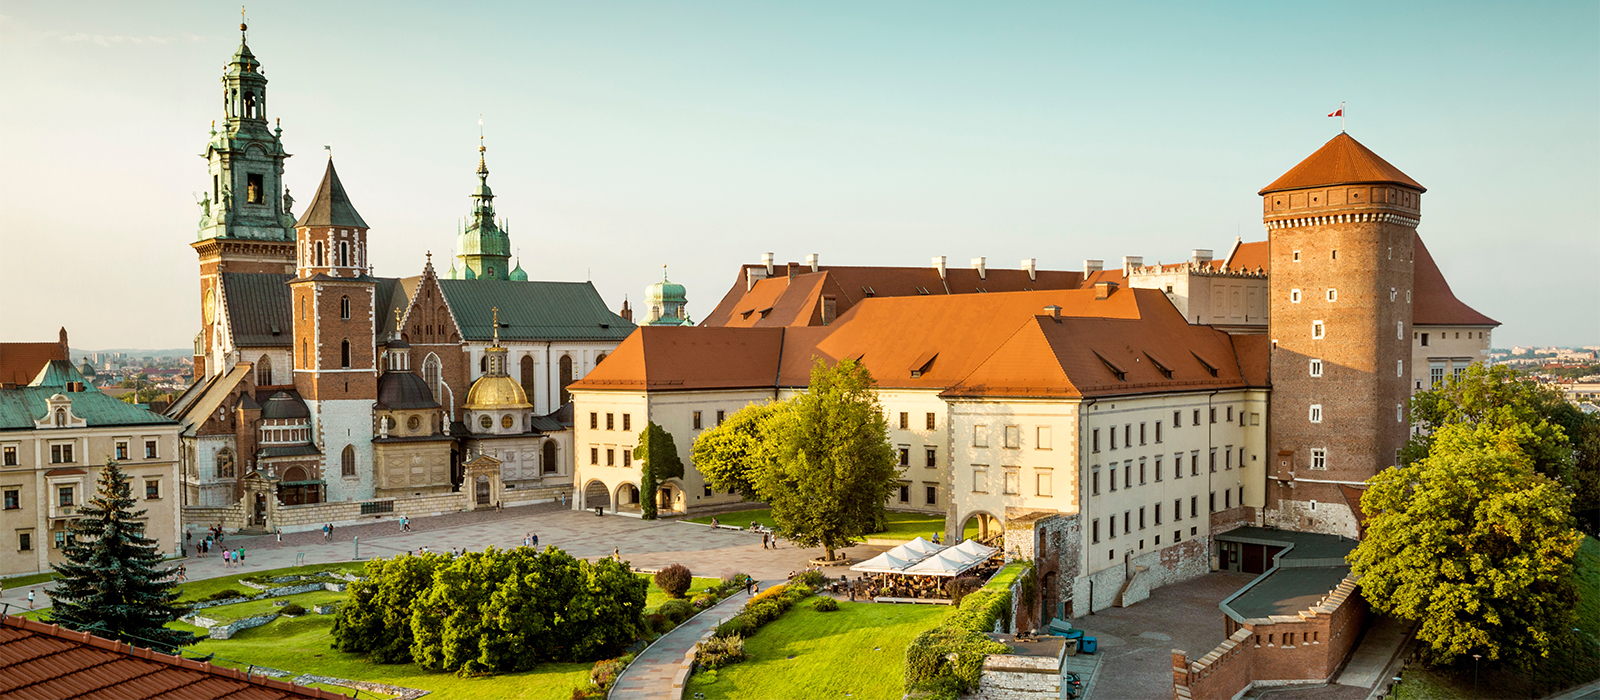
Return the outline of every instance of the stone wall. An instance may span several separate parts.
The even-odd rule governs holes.
[[[278,612],[266,615],[246,618],[219,625],[203,625],[199,622],[205,618],[194,618],[196,626],[206,626],[211,639],[225,640],[240,631],[247,629],[266,625],[279,617]]]
[[[1062,656],[1047,657],[996,654],[986,656],[978,689],[972,694],[962,696],[966,700],[1056,700],[1060,694]]]
[[[1185,651],[1172,650],[1174,697],[1178,700],[1231,700],[1251,686],[1255,647],[1250,641],[1251,635],[1248,629],[1240,629],[1216,648],[1197,661],[1190,662]]]
[[[1089,614],[1090,610],[1098,611],[1114,606],[1125,584],[1135,571],[1142,569],[1134,583],[1137,587],[1129,602],[1141,601],[1151,591],[1166,585],[1194,579],[1210,571],[1211,537],[1203,535],[1130,559],[1131,570],[1125,572],[1122,566],[1105,569],[1071,580],[1073,606],[1071,617],[1079,617]]]
[[[1357,584],[1348,577],[1317,605],[1294,616],[1272,617],[1270,623],[1249,625],[1257,648],[1253,677],[1257,685],[1271,685],[1327,681],[1337,671],[1359,637],[1368,613],[1367,603],[1357,592]]]

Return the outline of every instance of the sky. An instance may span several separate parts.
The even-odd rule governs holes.
[[[663,271],[687,287],[692,318],[702,319],[735,282],[741,265],[772,251],[782,263],[817,253],[823,264],[922,266],[942,254],[956,266],[983,255],[995,269],[1036,257],[1042,269],[1082,269],[1083,259],[1181,261],[1196,247],[1225,254],[1235,239],[1264,240],[1257,191],[1340,132],[1340,120],[1323,116],[1346,103],[1348,133],[1427,187],[1419,231],[1460,299],[1501,322],[1494,345],[1600,345],[1600,33],[1600,3],[1174,3],[694,2],[334,3],[285,0],[248,9],[249,43],[269,80],[269,115],[282,121],[287,183],[303,207],[318,184],[330,143],[344,186],[371,230],[369,254],[379,276],[419,275],[427,253],[450,255],[458,221],[469,213],[481,116],[497,209],[531,279],[592,281],[611,307],[638,300]],[[48,341],[65,325],[76,348],[188,348],[200,325],[196,229],[209,123],[221,119],[221,73],[240,40],[238,7],[220,3],[70,3],[8,1],[0,10],[0,341]]]

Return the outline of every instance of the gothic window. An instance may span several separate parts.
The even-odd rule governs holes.
[[[262,204],[264,200],[263,176],[258,173],[249,173],[247,176],[247,202],[253,204]]]
[[[547,440],[544,444],[542,450],[541,472],[545,474],[554,474],[558,472],[558,466],[556,457],[557,450],[555,442]]]
[[[313,266],[318,267],[325,266],[324,241],[316,241],[314,245]]]
[[[267,356],[263,355],[258,361],[256,369],[258,386],[269,385],[273,384],[272,368],[270,360]]]
[[[341,299],[341,319],[347,320],[351,318],[350,301],[349,296],[343,296]]]
[[[235,472],[234,457],[232,451],[228,449],[223,449],[215,456],[215,477],[220,478],[233,477]]]
[[[345,477],[356,477],[355,452],[352,445],[346,445],[342,451],[341,460],[341,474]]]
[[[570,355],[563,355],[559,361],[559,381],[561,392],[560,396],[562,405],[571,402],[571,395],[567,388],[569,384],[573,382],[573,364]]]
[[[535,363],[532,355],[524,355],[520,361],[520,383],[526,395],[531,398],[535,396]]]
[[[351,351],[350,342],[346,339],[341,342],[341,368],[350,369]]]
[[[435,401],[442,404],[443,400],[441,385],[441,365],[437,356],[430,354],[426,359],[423,366],[423,379],[432,391]]]
[[[302,368],[309,368],[309,362],[308,341],[302,338],[301,361],[300,363]]]
[[[349,249],[349,245],[347,241],[340,241],[338,245],[338,249],[337,266],[348,267],[350,264]]]

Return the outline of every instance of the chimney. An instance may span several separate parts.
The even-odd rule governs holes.
[[[773,276],[775,271],[775,255],[771,252],[767,252],[762,255],[762,263],[765,267],[767,277]]]
[[[1036,266],[1037,260],[1033,258],[1021,260],[1021,267],[1026,270],[1031,281],[1036,281]]]
[[[1054,304],[1044,307],[1045,312],[1051,316],[1051,318],[1059,320],[1061,316],[1061,307]]]
[[[819,268],[819,256],[815,253],[807,255],[806,263],[809,267],[811,272],[818,272]]]
[[[1213,260],[1213,251],[1209,249],[1193,249],[1191,252],[1191,259],[1194,263],[1201,264],[1207,263]]]
[[[793,262],[789,262],[786,266],[787,273],[787,277],[791,282],[796,273],[796,270],[798,263]]]
[[[981,280],[986,280],[986,257],[976,257],[971,260],[972,268],[977,271]]]
[[[947,262],[946,256],[934,256],[932,260],[933,267],[937,270],[942,280],[946,278]]]
[[[1086,277],[1092,274],[1103,270],[1103,260],[1090,260],[1086,259],[1084,262],[1084,275]]]
[[[1132,274],[1133,269],[1144,266],[1142,256],[1125,256],[1122,258],[1124,274],[1128,276]]]
[[[1118,287],[1117,283],[1113,282],[1099,282],[1094,285],[1096,300],[1103,300],[1107,299],[1115,292]]]

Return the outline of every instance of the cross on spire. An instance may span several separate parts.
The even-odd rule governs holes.
[[[493,325],[493,347],[499,347],[498,340],[498,331],[500,326],[498,320],[498,307],[492,307]]]

